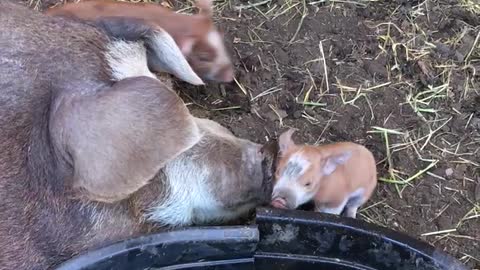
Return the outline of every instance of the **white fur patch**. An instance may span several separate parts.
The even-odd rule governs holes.
[[[220,69],[226,65],[230,65],[231,61],[229,55],[228,57],[227,51],[224,45],[223,40],[221,36],[218,32],[219,31],[210,31],[207,36],[207,40],[208,40],[210,45],[214,48],[217,53],[217,57],[214,62],[212,73],[211,75],[216,74]]]
[[[291,186],[307,171],[311,164],[309,161],[302,157],[301,153],[297,153],[292,155],[287,163],[287,164],[275,185],[274,189],[278,187],[278,188],[282,188]]]
[[[164,71],[169,73],[184,81],[194,85],[204,85],[204,82],[202,80],[193,70],[178,46],[177,45],[172,37],[167,32],[163,31],[157,31],[150,41],[152,49],[155,53],[158,58],[156,61],[161,67]]]
[[[233,219],[246,212],[255,206],[246,204],[239,208],[234,210],[228,210],[223,207],[221,203],[217,201],[213,192],[210,188],[212,176],[208,166],[201,166],[191,160],[194,159],[202,159],[202,153],[193,153],[193,158],[191,152],[186,152],[167,164],[163,169],[169,186],[169,192],[164,199],[163,197],[158,205],[151,208],[146,216],[148,220],[166,226],[186,226],[195,224],[199,225],[214,222],[219,222]],[[199,121],[204,119],[202,119],[195,119],[200,125],[201,132],[210,133],[210,130],[204,130],[202,124],[206,125],[208,122]],[[222,132],[212,134],[219,136]],[[213,130],[219,127],[213,126]]]
[[[273,190],[272,196],[276,197],[280,190],[290,190],[295,196],[295,201],[296,207],[310,200],[313,195],[310,191],[309,193],[306,188],[298,181],[303,175],[310,167],[311,163],[303,157],[301,151],[292,155],[288,161],[286,166],[282,172],[278,180],[275,184]]]
[[[329,214],[340,215],[344,209],[347,203],[347,198],[346,198],[336,207],[331,208],[321,207],[317,207],[316,210],[318,212],[327,213]]]
[[[148,67],[146,49],[142,42],[132,42],[122,41],[115,41],[109,44],[107,48],[106,59],[112,71],[112,76],[117,82],[126,78],[141,76],[145,76],[153,78],[156,78],[154,74],[149,71]]]
[[[354,207],[358,207],[363,204],[365,200],[364,196],[365,192],[365,188],[361,187],[349,194],[348,199],[349,200],[348,205]]]
[[[366,190],[362,187],[360,188],[359,188],[352,192],[349,196],[349,198],[359,197],[363,197],[363,195],[365,191]]]
[[[203,183],[208,173],[205,168],[194,168],[187,165],[189,161],[180,157],[169,163],[164,169],[165,174],[169,185],[169,192],[166,198],[162,198],[161,204],[150,209],[148,216],[149,220],[165,226],[182,226],[191,225],[194,219],[194,204],[198,204],[199,206],[212,205],[212,199],[209,192]]]
[[[311,165],[310,161],[309,161],[303,157],[301,152],[298,152],[291,156],[288,163],[297,164],[301,169],[300,175],[302,175],[308,170]]]
[[[365,188],[362,187],[357,189],[351,193],[350,193],[347,204],[346,205],[346,216],[348,217],[355,218],[357,213],[358,208],[362,205],[365,201],[366,200],[364,196],[365,192]]]
[[[302,153],[295,153],[289,158],[287,163],[283,169],[282,173],[276,185],[277,186],[286,186],[291,185],[292,182],[296,182],[310,167],[310,161],[306,160],[302,155]]]

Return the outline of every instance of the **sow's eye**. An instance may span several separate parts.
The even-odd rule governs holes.
[[[311,186],[311,182],[308,182],[303,185],[306,187],[310,187]]]

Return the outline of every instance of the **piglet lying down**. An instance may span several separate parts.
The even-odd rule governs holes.
[[[290,129],[282,134],[279,138],[279,147],[280,155],[276,170],[271,205],[276,208],[295,209],[313,199],[315,206],[315,211],[340,215],[344,210],[347,217],[355,218],[358,208],[370,198],[377,184],[376,164],[372,153],[363,146],[349,142],[343,142],[320,146],[296,145],[291,138],[294,130]]]
[[[234,69],[228,52],[225,47],[222,33],[218,30],[213,21],[213,5],[212,0],[196,0],[195,4],[200,10],[198,14],[190,15],[178,13],[154,3],[141,3],[123,2],[111,0],[90,0],[60,5],[44,11],[50,16],[57,16],[93,22],[97,24],[112,24],[112,20],[125,24],[119,30],[128,29],[141,22],[155,28],[161,28],[171,35],[195,72],[204,80],[222,82],[232,82],[234,75]],[[155,57],[149,57],[149,67],[156,72],[163,72],[165,67],[157,62]],[[203,84],[199,78],[180,76],[170,70],[170,73],[181,79],[188,79],[187,82],[197,85]],[[148,53],[153,53],[149,49]]]

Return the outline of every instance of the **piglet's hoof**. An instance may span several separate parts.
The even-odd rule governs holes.
[[[281,198],[274,198],[276,199],[272,200],[271,204],[274,208],[287,209],[287,205],[285,200]]]

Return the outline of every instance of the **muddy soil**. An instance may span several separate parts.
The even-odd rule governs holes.
[[[480,219],[476,216],[480,211],[480,86],[478,78],[480,46],[478,41],[474,44],[480,30],[480,16],[465,10],[455,1],[440,3],[409,1],[388,1],[384,4],[373,3],[365,7],[357,5],[307,5],[307,15],[295,36],[303,12],[302,1],[284,15],[276,16],[284,2],[275,1],[239,12],[232,9],[249,3],[242,1],[234,1],[224,8],[218,23],[227,33],[226,37],[237,67],[237,83],[198,89],[181,84],[178,88],[194,104],[190,107],[199,114],[217,121],[228,127],[237,135],[262,143],[290,127],[299,129],[294,138],[299,143],[327,143],[347,140],[363,144],[373,152],[378,162],[379,177],[392,179],[390,171],[397,171],[396,179],[410,180],[407,185],[397,185],[381,181],[373,198],[360,214],[360,218],[400,231],[429,242],[473,266],[480,267]],[[400,135],[387,133],[391,161],[389,165],[384,134],[372,132],[376,127],[400,131]],[[421,100],[433,92],[443,97]],[[435,165],[426,172],[414,177],[430,165]],[[430,138],[425,138],[431,130],[435,131]],[[430,108],[436,113],[427,113]],[[421,105],[417,102],[431,102]]]
[[[395,0],[375,2],[371,1],[305,1],[297,0],[245,1],[216,1],[218,26],[225,31],[225,38],[236,67],[236,82],[228,84],[210,84],[206,87],[193,87],[179,82],[175,86],[194,114],[215,120],[230,129],[238,136],[262,143],[290,127],[299,129],[293,138],[299,143],[321,144],[347,140],[363,144],[373,152],[378,162],[379,178],[396,180],[398,184],[381,181],[374,196],[359,214],[359,218],[403,232],[431,243],[465,262],[470,266],[480,268],[480,111],[480,40],[480,7],[473,1],[415,1]],[[176,8],[184,7],[184,2],[169,2]],[[57,1],[49,0],[41,9]]]

